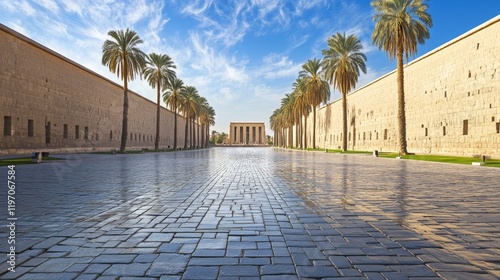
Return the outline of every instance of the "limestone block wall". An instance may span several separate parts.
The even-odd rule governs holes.
[[[500,15],[493,19],[444,45],[414,60],[405,67],[405,90],[408,152],[462,155],[470,156],[484,154],[500,158]],[[397,151],[397,83],[395,70],[348,95],[348,149],[365,150]],[[323,148],[338,148],[341,144],[342,117],[341,100],[338,100],[318,110],[316,138],[316,146]],[[308,120],[308,133],[312,137],[312,113]]]
[[[0,134],[0,154],[28,153],[37,150],[58,152],[75,151],[107,150],[119,147],[121,135],[123,102],[123,87],[99,75],[4,26],[0,24]],[[156,134],[156,104],[129,90],[128,141],[127,148],[154,148],[154,138]],[[160,147],[173,146],[174,113],[164,108],[161,111],[161,136]],[[178,116],[178,146],[184,146],[184,119]]]

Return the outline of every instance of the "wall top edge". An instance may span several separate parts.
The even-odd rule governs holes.
[[[443,44],[424,54],[405,64],[404,69],[411,65],[431,56],[460,41],[475,34],[484,29],[499,22],[500,22],[500,15],[498,15],[493,18],[474,28]],[[362,89],[366,88],[387,77],[395,73],[397,69],[395,69],[380,77],[349,93],[348,95],[354,94]],[[321,107],[320,109],[327,107],[329,105],[340,101],[343,98],[339,98]]]
[[[64,56],[28,37],[0,23],[0,31],[1,31],[41,50],[78,68],[117,87],[123,89],[123,86],[105,77],[82,65]],[[127,93],[133,94],[142,99],[151,103],[156,104],[156,103],[148,99],[141,95],[136,92],[129,89]],[[165,107],[161,107],[162,109],[173,113],[172,111]]]

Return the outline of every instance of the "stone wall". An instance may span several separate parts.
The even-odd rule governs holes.
[[[119,148],[121,135],[123,102],[123,87],[97,74],[0,24],[0,119],[0,154],[28,153],[37,150],[60,152],[103,150]],[[127,144],[128,149],[154,148],[154,140],[156,133],[156,104],[133,92],[129,91],[128,139]],[[162,107],[161,114],[161,135],[160,148],[173,147],[174,113]],[[184,119],[178,116],[178,146],[184,146]]]
[[[500,16],[497,17],[438,48],[414,60],[405,67],[405,85],[408,151],[418,153],[465,155],[469,156],[484,154],[500,158]],[[348,95],[348,149],[360,150],[397,151],[397,83],[395,70]],[[341,144],[342,118],[342,100],[338,100],[318,110],[316,136],[317,147],[337,149]],[[308,121],[308,137],[312,136],[312,113]],[[309,138],[308,143],[313,145]]]

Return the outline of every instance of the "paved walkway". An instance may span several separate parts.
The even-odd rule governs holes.
[[[265,148],[214,148],[207,150],[127,155],[68,155],[67,161],[16,167],[16,273],[8,272],[6,227],[2,227],[0,242],[0,278],[7,279],[175,279],[333,279],[344,277],[352,279],[498,279],[500,275],[500,169],[378,158],[361,155],[344,155]],[[7,189],[3,186],[0,196],[1,220],[7,224]],[[7,167],[0,167],[0,182],[7,182]]]

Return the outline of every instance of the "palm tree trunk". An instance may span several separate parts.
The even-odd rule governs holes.
[[[299,145],[300,149],[303,149],[303,143],[302,132],[303,134],[302,125],[302,115],[299,120],[299,133],[297,137],[299,142]]]
[[[208,148],[209,146],[209,139],[210,127],[209,123],[207,123],[206,128],[206,134],[205,147]]]
[[[304,116],[304,149],[307,149],[308,145],[307,147],[307,116]]]
[[[342,151],[346,151],[347,149],[347,94],[346,92],[342,92],[342,99],[343,127],[342,132],[343,130],[342,141]]]
[[[176,100],[174,100],[174,142],[173,146],[174,150],[177,150],[177,109]]]
[[[158,150],[159,148],[160,130],[160,84],[158,81],[157,86],[157,114],[156,129],[155,146],[155,150]]]
[[[124,98],[123,109],[122,130],[120,152],[125,152],[127,140],[128,132],[128,109],[129,105],[128,98],[128,85],[127,76],[123,74],[124,80]]]
[[[205,127],[204,123],[201,127],[202,134],[200,135],[201,139],[201,146],[203,149],[204,145]]]
[[[313,143],[312,148],[315,149],[316,147],[316,107],[313,106],[313,137],[312,141]]]
[[[403,45],[398,43],[397,56],[397,68],[398,90],[398,121],[399,127],[398,125],[399,133],[399,151],[401,155],[407,155],[406,130],[405,105],[404,88],[404,80],[403,49]]]
[[[185,134],[184,145],[184,149],[186,150],[188,146],[188,135],[189,129],[188,131],[189,125],[188,114],[186,111],[185,122]]]

